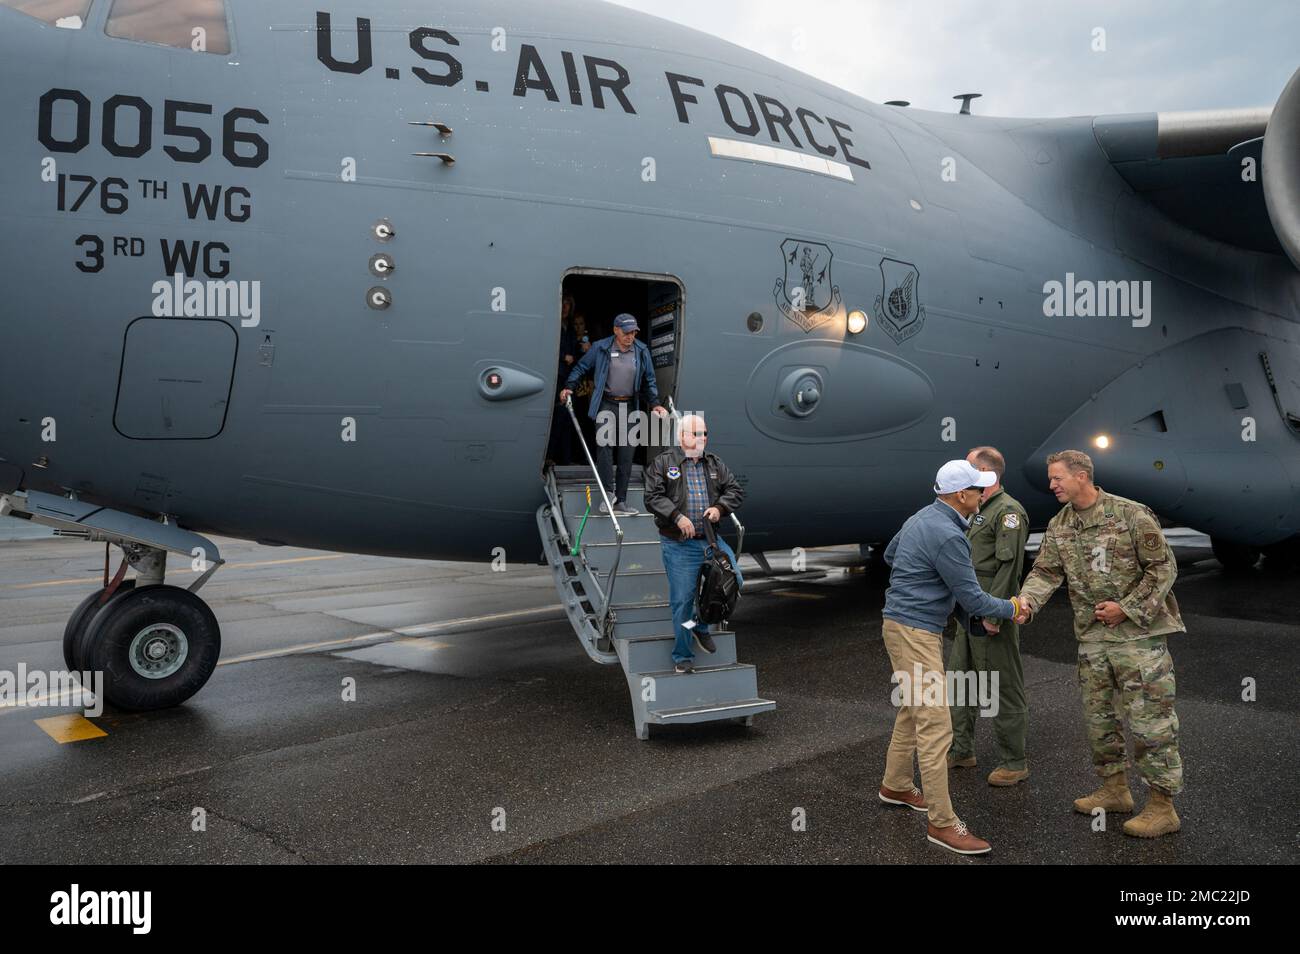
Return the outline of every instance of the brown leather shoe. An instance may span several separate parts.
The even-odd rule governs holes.
[[[903,805],[920,812],[925,812],[929,809],[921,791],[914,786],[908,791],[897,791],[886,788],[882,785],[879,790],[878,797],[884,803],[896,805]]]
[[[963,822],[959,820],[952,826],[940,829],[928,822],[927,840],[962,855],[982,854],[991,851],[991,844],[971,834]]]
[[[1029,769],[1013,770],[999,765],[988,777],[988,784],[992,786],[1004,787],[1013,786],[1021,782],[1029,776]]]
[[[957,757],[950,751],[947,756],[947,764],[948,768],[971,768],[976,767],[977,763],[976,758],[973,754],[968,756]]]

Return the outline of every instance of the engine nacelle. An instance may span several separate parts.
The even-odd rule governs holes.
[[[1023,465],[1023,473],[1036,486],[1046,488],[1044,457],[1055,450],[1076,449],[1090,453],[1095,463],[1097,483],[1108,491],[1140,501],[1158,513],[1224,541],[1262,546],[1300,534],[1300,357],[1289,342],[1243,329],[1229,328],[1198,336],[1144,359],[1097,393],[1067,419]]]
[[[1300,270],[1300,70],[1296,70],[1283,91],[1272,112],[1263,141],[1260,171],[1268,213],[1277,238],[1296,268]]]

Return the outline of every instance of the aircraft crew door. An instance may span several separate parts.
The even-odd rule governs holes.
[[[562,284],[556,393],[562,388],[571,368],[596,342],[612,335],[614,317],[625,312],[636,317],[640,329],[636,338],[649,347],[661,404],[667,408],[670,395],[676,400],[676,378],[681,344],[684,307],[684,286],[673,276],[576,267],[565,274]],[[559,464],[585,464],[585,457],[567,412],[562,407],[553,417],[546,459]],[[646,407],[645,443],[637,449],[634,464],[643,465],[671,444],[673,432],[666,421],[652,422]],[[593,392],[592,376],[586,376],[576,389],[573,403],[593,458],[596,453],[596,424],[587,416],[591,401],[600,399]]]

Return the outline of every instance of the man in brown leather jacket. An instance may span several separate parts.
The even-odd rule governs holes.
[[[660,532],[664,570],[668,578],[676,641],[672,656],[677,672],[693,672],[694,642],[706,653],[715,652],[714,643],[704,624],[696,624],[694,603],[700,568],[706,559],[708,544],[704,537],[704,520],[715,524],[740,506],[745,493],[719,456],[704,452],[708,434],[703,417],[688,414],[678,422],[679,445],[658,455],[645,470],[645,502]],[[734,553],[720,535],[716,541],[736,568],[738,581],[744,583]]]

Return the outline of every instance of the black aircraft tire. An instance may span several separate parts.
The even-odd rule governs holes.
[[[99,601],[106,588],[100,588],[83,600],[70,617],[65,629],[63,640],[63,655],[68,671],[79,672],[85,669],[82,663],[81,640],[90,621],[101,607]],[[133,589],[136,581],[132,579],[120,583],[114,595]]]
[[[1300,537],[1293,537],[1288,539],[1262,548],[1266,561],[1265,565],[1268,570],[1293,570],[1300,567]]]
[[[1245,544],[1234,543],[1211,537],[1212,550],[1215,557],[1225,569],[1231,572],[1238,572],[1250,570],[1258,563],[1261,554],[1258,548]]]
[[[92,670],[103,671],[105,699],[116,708],[133,712],[178,706],[201,689],[215,669],[220,655],[220,629],[214,614],[204,602],[189,591],[171,586],[148,586],[116,599],[100,610],[87,628],[85,656]]]

